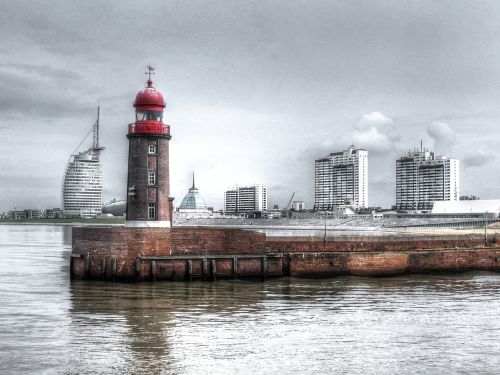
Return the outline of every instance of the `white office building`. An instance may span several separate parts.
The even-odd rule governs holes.
[[[257,185],[240,186],[236,186],[226,191],[224,195],[224,212],[229,214],[234,213],[240,213],[261,212],[267,209],[267,188],[261,184],[255,184]]]
[[[306,209],[305,202],[303,201],[293,201],[291,207],[292,210],[295,211],[302,211]]]
[[[346,150],[339,152],[334,152],[325,157],[315,161],[315,200],[314,209],[320,211],[331,211],[340,206],[368,207],[368,151],[363,149],[358,149],[353,145]]]
[[[459,201],[459,161],[456,159],[451,159],[445,156],[436,156],[432,151],[422,149],[419,151],[411,151],[396,161],[396,209],[414,211],[431,210],[435,201]]]

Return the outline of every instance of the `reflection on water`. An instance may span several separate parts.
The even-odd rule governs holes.
[[[364,374],[397,373],[498,373],[500,354],[500,275],[489,273],[471,273],[460,275],[419,276],[374,279],[350,277],[321,280],[278,279],[266,282],[220,281],[213,283],[170,283],[116,284],[104,282],[69,281],[67,264],[71,245],[70,228],[39,226],[0,226],[0,256],[3,262],[0,277],[0,373],[140,373],[189,374],[212,373],[353,373]]]

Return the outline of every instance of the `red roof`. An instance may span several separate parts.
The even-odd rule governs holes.
[[[165,101],[163,96],[161,92],[155,89],[152,85],[152,81],[151,79],[147,81],[148,86],[137,93],[134,104],[134,108],[135,107],[142,110],[153,110],[162,111],[165,106]]]

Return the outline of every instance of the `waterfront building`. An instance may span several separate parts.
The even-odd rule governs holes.
[[[432,214],[439,215],[460,215],[481,216],[485,215],[489,218],[500,218],[500,199],[483,200],[479,199],[470,199],[472,200],[448,201],[436,201],[433,206],[432,210]]]
[[[292,210],[295,211],[302,211],[306,209],[305,202],[303,201],[293,201],[291,207]]]
[[[99,146],[99,107],[98,112],[97,119],[93,127],[93,142],[92,147],[85,151],[77,154],[71,155],[66,167],[63,179],[62,194],[62,205],[65,217],[78,217],[91,218],[101,213],[102,205],[102,165],[100,161],[100,155],[104,147]]]
[[[174,198],[170,197],[169,164],[169,154],[170,126],[163,123],[163,112],[166,105],[162,93],[153,87],[152,75],[154,70],[152,67],[148,67],[149,78],[146,87],[137,93],[134,104],[136,121],[128,126],[129,153],[128,160],[128,185],[126,220],[126,226],[133,227],[171,227],[173,204]]]
[[[480,197],[475,195],[461,195],[459,198],[460,201],[465,200],[480,200]]]
[[[26,219],[36,219],[43,218],[45,213],[42,210],[38,209],[26,209],[25,212]]]
[[[126,200],[118,200],[114,199],[102,207],[102,213],[105,214],[110,214],[114,216],[123,216],[125,215],[126,207]]]
[[[337,207],[347,205],[351,206],[364,207],[368,207],[368,151],[363,149],[358,149],[353,145],[346,150],[338,152],[334,152],[325,157],[315,161],[315,200],[314,209],[320,211],[326,211],[333,210]]]
[[[234,213],[242,213],[261,212],[267,209],[267,187],[261,184],[254,184],[256,185],[236,186],[226,191],[224,195],[224,212],[229,214]]]
[[[185,218],[204,218],[213,216],[213,211],[209,210],[208,206],[205,201],[203,197],[200,195],[199,190],[195,185],[195,178],[193,173],[192,185],[188,192],[181,202],[180,206],[178,207],[176,217]]]
[[[26,219],[26,211],[22,210],[12,210],[14,211],[9,211],[8,216],[10,218],[16,220]]]
[[[224,194],[224,212],[233,213],[237,213],[238,191],[235,187],[235,189],[231,189],[226,191]]]
[[[51,219],[57,219],[64,218],[64,212],[62,209],[58,208],[48,208],[46,209],[45,210],[45,217]]]
[[[435,201],[459,201],[459,161],[456,159],[451,159],[445,156],[436,156],[432,151],[421,149],[420,151],[416,150],[408,153],[396,161],[396,209],[401,210],[431,210]]]
[[[261,218],[274,219],[283,217],[283,211],[275,208],[267,210],[263,210],[261,214]]]

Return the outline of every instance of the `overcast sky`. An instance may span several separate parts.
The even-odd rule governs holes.
[[[461,193],[500,199],[500,1],[332,1],[185,1],[0,1],[0,45],[0,211],[12,209],[14,202],[20,208],[60,207],[60,184],[68,158],[94,121],[97,103],[101,103],[104,186],[104,201],[126,198],[127,126],[135,118],[132,105],[136,92],[145,85],[145,66],[149,63],[156,67],[155,86],[163,92],[168,104],[164,118],[171,126],[171,189],[178,205],[189,188],[192,170],[196,172],[197,185],[208,204],[221,209],[224,190],[234,184],[264,183],[268,186],[270,204],[285,205],[293,191],[311,207],[314,199],[314,160],[354,144],[369,150],[369,204],[387,206],[395,204],[395,160],[410,148],[423,145],[461,160]],[[81,150],[92,144],[90,138]]]

